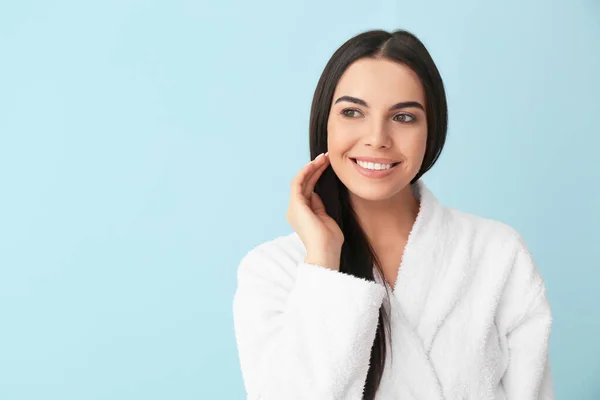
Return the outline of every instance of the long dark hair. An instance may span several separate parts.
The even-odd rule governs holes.
[[[347,41],[337,49],[326,65],[318,82],[312,102],[309,127],[311,160],[321,153],[327,151],[327,124],[334,91],[341,76],[350,64],[363,57],[385,58],[405,64],[415,71],[419,77],[425,93],[427,123],[428,129],[425,156],[420,170],[411,181],[411,185],[433,166],[440,155],[446,139],[447,125],[447,105],[443,82],[438,70],[425,46],[415,35],[405,30],[397,30],[391,33],[383,30],[373,30],[361,33]],[[359,277],[374,281],[373,267],[374,263],[382,277],[383,271],[379,261],[351,206],[347,189],[329,166],[323,173],[316,185],[314,190],[323,200],[327,213],[338,223],[344,234],[344,241],[341,252],[340,271]],[[379,387],[385,364],[386,354],[386,328],[391,341],[389,313],[384,304],[379,311],[379,320],[375,339],[371,352],[369,369],[363,395],[363,400],[373,400]]]

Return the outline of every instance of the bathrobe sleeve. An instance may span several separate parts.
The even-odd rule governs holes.
[[[244,385],[249,400],[340,399],[361,400],[369,366],[370,355],[376,332],[380,308],[386,289],[378,283],[316,265],[292,261],[290,256],[271,249],[264,251],[259,247],[252,250],[242,259],[238,271],[238,284],[233,303],[235,333]]]
[[[549,342],[552,323],[551,309],[546,294],[546,288],[541,275],[522,237],[518,237],[513,265],[504,290],[498,312],[499,327],[505,335],[509,353],[508,365],[502,380],[507,400],[549,400],[554,399],[554,391],[550,366],[549,349]]]

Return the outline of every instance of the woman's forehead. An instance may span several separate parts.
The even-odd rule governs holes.
[[[346,95],[362,99],[374,107],[385,107],[400,101],[424,101],[424,92],[418,75],[409,67],[405,64],[384,58],[363,58],[352,63],[344,72],[337,85],[334,94],[334,100],[340,96]]]

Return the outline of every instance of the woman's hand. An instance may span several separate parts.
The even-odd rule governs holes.
[[[329,165],[328,152],[320,155],[301,169],[291,182],[290,200],[286,216],[287,220],[303,242],[307,251],[306,262],[323,266],[332,269],[339,270],[339,259],[344,238],[342,231],[334,219],[327,214],[323,203],[319,196],[313,191],[316,183],[323,172]]]

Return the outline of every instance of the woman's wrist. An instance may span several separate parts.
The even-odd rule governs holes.
[[[339,270],[340,264],[340,260],[341,252],[337,252],[329,250],[315,253],[307,253],[304,262],[308,264],[318,265],[332,270]]]

